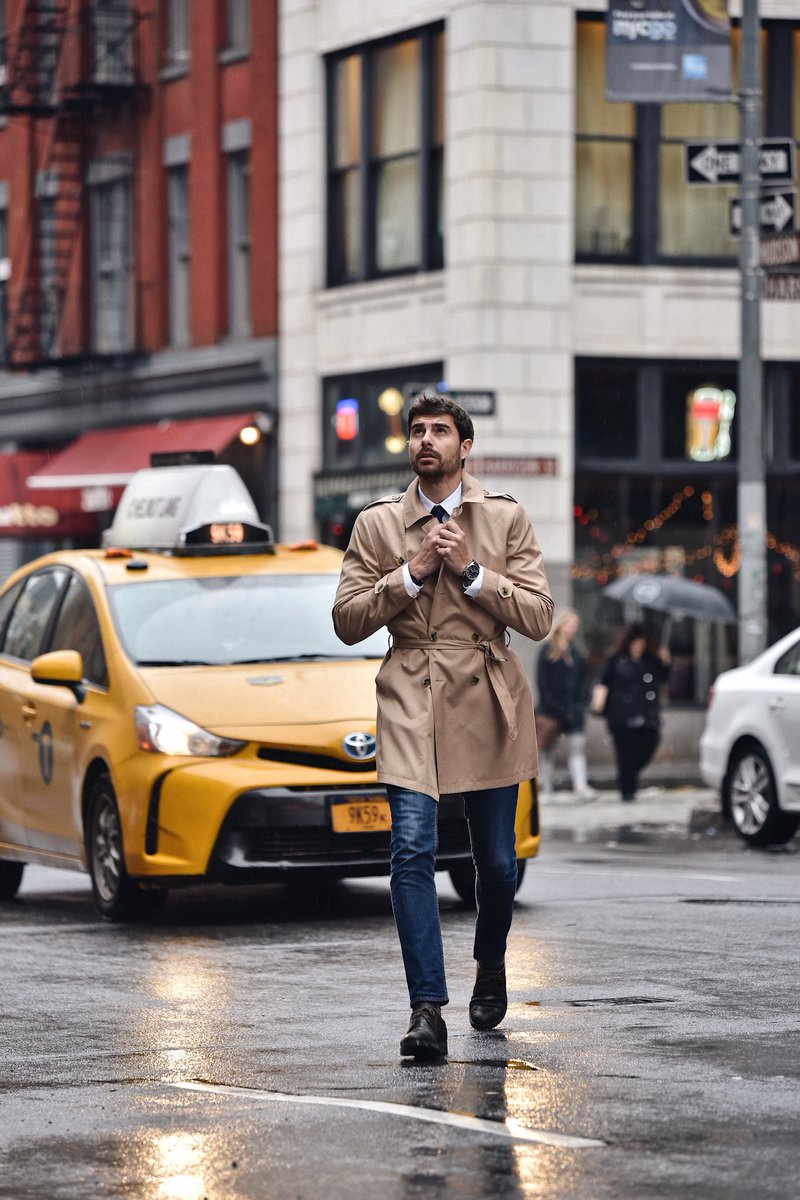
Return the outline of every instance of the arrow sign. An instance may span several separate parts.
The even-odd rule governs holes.
[[[793,189],[761,196],[759,207],[759,215],[760,231],[762,235],[778,234],[789,228],[794,228],[796,205],[796,193]],[[729,201],[729,231],[732,237],[740,236],[742,224],[742,215],[741,198],[735,197]]]
[[[712,185],[739,183],[741,179],[741,160],[739,142],[684,142],[684,178],[689,184]],[[796,144],[792,139],[776,138],[762,140],[759,145],[759,172],[762,183],[778,183],[794,180],[796,165]]]

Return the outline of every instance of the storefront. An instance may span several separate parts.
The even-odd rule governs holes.
[[[244,412],[187,420],[171,420],[87,431],[59,451],[21,450],[0,454],[0,582],[20,564],[55,549],[98,545],[101,533],[108,525],[125,485],[136,470],[150,465],[151,454],[179,455],[185,452],[207,452],[217,460],[234,466],[243,478],[266,522],[275,522],[276,486],[271,418],[259,412]]]
[[[739,555],[737,520],[737,372],[735,363],[719,361],[651,362],[582,359],[576,362],[575,564],[573,570],[573,591],[593,667],[608,653],[624,623],[638,613],[604,597],[603,588],[615,578],[635,572],[675,573],[719,589],[736,608]],[[767,424],[768,617],[770,642],[796,626],[800,591],[800,552],[797,535],[800,494],[800,368],[795,364],[770,364],[764,369]],[[669,636],[673,665],[668,698],[674,703],[703,703],[715,674],[736,663],[736,627],[671,618]],[[658,637],[664,626],[663,614],[644,613],[651,631]]]
[[[314,477],[314,514],[324,543],[346,548],[357,515],[366,504],[387,493],[405,490],[412,476],[408,463],[405,415],[412,397],[422,390],[439,390],[442,385],[443,363],[428,363],[409,367],[330,377],[323,381],[323,470]]]

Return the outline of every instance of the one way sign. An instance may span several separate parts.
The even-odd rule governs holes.
[[[684,142],[684,178],[689,184],[712,185],[739,183],[741,179],[741,158],[739,142]],[[762,139],[759,145],[759,171],[762,184],[777,184],[793,181],[796,169],[796,143],[791,138]]]
[[[791,189],[762,195],[759,202],[759,211],[760,233],[764,235],[775,235],[794,228],[796,205],[796,192]],[[729,201],[729,231],[732,237],[737,237],[741,234],[742,222],[742,213],[741,198],[735,197]]]

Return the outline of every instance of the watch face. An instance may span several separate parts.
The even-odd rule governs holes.
[[[468,583],[474,582],[478,575],[480,570],[479,564],[473,561],[467,565],[462,574],[462,579]]]

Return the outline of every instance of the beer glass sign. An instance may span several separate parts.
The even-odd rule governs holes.
[[[730,431],[735,409],[736,397],[732,390],[719,388],[713,385],[702,385],[690,391],[687,396],[686,441],[686,453],[689,458],[698,462],[714,461],[727,457],[731,449],[731,438]]]

